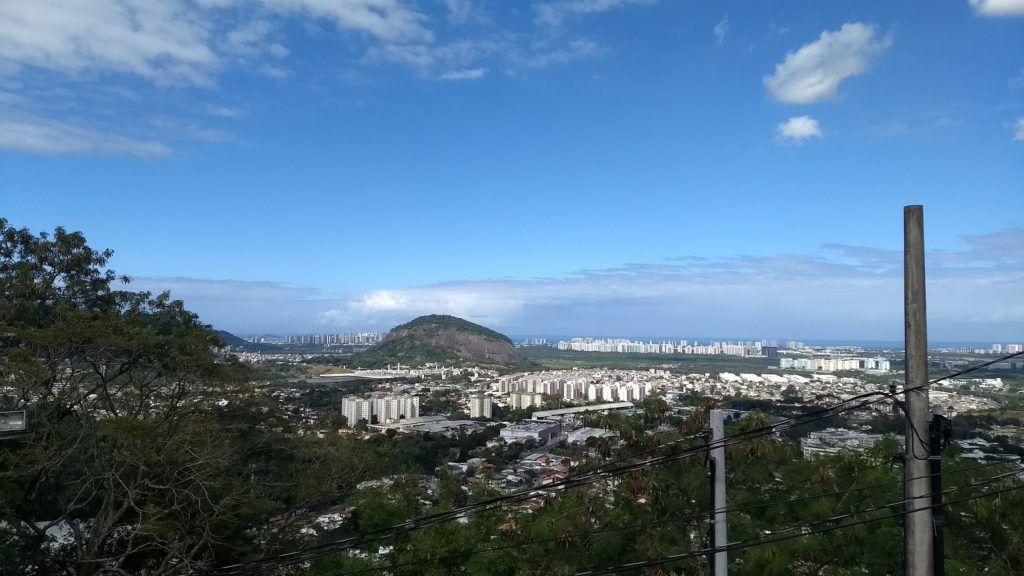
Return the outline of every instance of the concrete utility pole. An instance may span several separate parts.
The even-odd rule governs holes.
[[[904,206],[905,338],[905,392],[906,418],[904,482],[905,488],[905,554],[906,576],[933,576],[934,565],[933,548],[933,517],[930,498],[931,488],[930,470],[929,423],[928,368],[923,222],[923,207],[919,205]]]
[[[712,471],[712,540],[712,548],[727,546],[726,493],[725,471],[726,467],[724,442],[724,410],[714,409],[710,411],[711,438],[713,447],[711,451]],[[727,576],[727,551],[715,551],[712,556],[711,573],[715,576]]]

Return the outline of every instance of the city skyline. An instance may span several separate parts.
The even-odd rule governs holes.
[[[783,5],[697,4],[649,0],[540,0],[513,5],[481,0],[315,2],[311,0],[172,0],[157,7],[127,0],[87,0],[79,7],[48,1],[0,7],[0,217],[37,232],[60,226],[83,231],[93,247],[114,249],[113,268],[132,277],[134,289],[168,290],[215,327],[242,334],[384,330],[422,314],[450,313],[510,334],[776,334],[805,339],[899,341],[902,337],[902,205],[924,204],[931,341],[1018,342],[1024,330],[1024,219],[1024,4],[1020,0],[929,2],[794,2]]]

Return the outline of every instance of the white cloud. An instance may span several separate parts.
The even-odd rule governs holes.
[[[728,18],[726,16],[713,27],[713,33],[715,37],[717,45],[721,46],[723,43],[730,27],[728,22]]]
[[[227,33],[226,38],[226,47],[230,52],[242,55],[254,55],[262,51],[266,40],[272,29],[272,25],[267,20],[254,20],[240,25]]]
[[[207,83],[219,59],[207,45],[209,30],[205,19],[181,0],[33,0],[29,2],[0,2],[0,67],[31,66],[68,73],[112,71],[137,75],[159,83]]]
[[[338,304],[336,299],[328,299],[318,291],[311,288],[273,282],[199,279],[178,277],[133,277],[127,289],[157,293],[169,291],[173,299],[183,300],[187,308],[199,314],[203,322],[211,323],[216,327],[243,334],[264,333],[287,333],[298,329],[313,329],[317,315],[323,308]]]
[[[7,115],[0,113],[0,149],[34,153],[55,154],[124,154],[142,157],[150,157],[168,155],[171,151],[166,145],[154,141],[140,140],[125,136],[96,130],[60,121],[23,115]]]
[[[408,318],[431,313],[451,314],[483,322],[498,323],[509,320],[523,309],[525,302],[514,294],[506,293],[499,299],[489,292],[488,284],[426,287],[404,290],[380,290],[367,293],[347,303],[344,308],[335,308],[322,312],[318,317],[319,322],[343,325],[357,325],[375,320],[387,324],[401,318]]]
[[[612,269],[582,271],[557,279],[468,281],[388,290],[373,290],[318,313],[317,321],[339,327],[386,329],[421,314],[448,313],[512,333],[599,335],[713,335],[897,339],[902,335],[902,251],[832,244],[822,247],[823,254],[711,259],[690,257],[659,264],[631,264]],[[1015,337],[1024,318],[1024,306],[1017,294],[1024,277],[1024,259],[1019,249],[1024,230],[1012,230],[994,234],[966,237],[967,250],[929,253],[929,321],[935,340],[965,340]]]
[[[287,69],[273,64],[262,64],[257,70],[258,73],[269,78],[277,80],[281,80],[289,78],[291,76],[291,72]]]
[[[287,57],[290,53],[289,49],[283,45],[278,43],[271,43],[268,48],[269,53],[274,57],[280,59]]]
[[[522,63],[533,68],[545,68],[556,65],[561,65],[597,56],[603,52],[601,46],[591,40],[583,39],[575,39],[562,46],[550,48],[546,48],[539,46],[534,46],[534,51],[522,59]]]
[[[483,39],[481,40],[463,40],[441,45],[427,44],[395,44],[387,43],[371,46],[367,51],[364,61],[371,64],[388,63],[398,64],[410,67],[425,76],[473,68],[483,68],[475,64],[493,55],[513,54],[516,46],[500,41]]]
[[[478,6],[474,4],[473,0],[444,0],[449,12],[448,19],[451,24],[458,25],[471,24],[490,24],[492,19]]]
[[[206,109],[207,113],[214,116],[218,116],[224,118],[236,118],[242,115],[241,111],[237,109],[225,106],[207,104]]]
[[[653,4],[658,0],[563,0],[555,2],[543,3],[534,5],[535,17],[535,22],[548,26],[560,26],[566,17],[573,15],[599,13],[629,5],[646,5]]]
[[[1016,124],[1014,140],[1020,141],[1024,141],[1024,116],[1018,120]]]
[[[339,28],[367,33],[380,40],[392,42],[429,41],[433,40],[433,34],[425,27],[426,15],[397,0],[264,0],[265,5],[271,9],[290,12],[304,12],[313,16],[332,20]]]
[[[476,68],[472,69],[464,69],[451,71],[441,75],[441,79],[448,80],[465,80],[478,79],[484,76],[487,72],[487,70],[483,68]]]
[[[977,12],[985,16],[991,16],[995,17],[1004,16],[1024,16],[1024,0],[969,0],[970,6]]]
[[[839,84],[847,78],[865,73],[874,59],[887,49],[891,42],[891,37],[877,38],[874,26],[860,23],[846,23],[837,31],[824,31],[816,41],[805,45],[795,52],[788,53],[783,63],[777,65],[774,74],[764,77],[763,82],[773,97],[782,102],[795,103],[810,103],[831,99],[837,96]]]
[[[823,136],[819,123],[814,118],[804,115],[790,118],[777,126],[777,136],[780,141],[799,144],[811,138],[822,138]]]
[[[299,331],[387,329],[425,313],[449,313],[513,334],[633,335],[867,339],[902,339],[902,250],[831,244],[821,246],[816,254],[721,258],[683,257],[652,264],[629,264],[610,269],[581,271],[561,277],[526,280],[461,281],[393,289],[373,289],[360,294],[328,296],[316,290],[279,283],[177,278],[135,278],[131,290],[169,291],[207,322],[236,333],[291,333]],[[1024,314],[1019,288],[1024,279],[1023,228],[964,237],[965,249],[928,252],[930,340],[1010,340],[1019,337]]]
[[[1017,76],[1010,79],[1009,84],[1011,88],[1020,89],[1024,88],[1024,70],[1022,70]]]

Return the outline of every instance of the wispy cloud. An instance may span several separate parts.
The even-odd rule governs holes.
[[[153,2],[142,0],[92,0],[86,4],[56,0],[36,0],[32,2],[0,2],[0,64],[11,66],[29,66],[69,73],[114,71],[140,76],[159,83],[178,83],[199,84],[208,83],[219,59],[207,44],[210,34],[208,23],[186,3],[176,0]]]
[[[646,5],[653,4],[658,0],[561,0],[553,2],[545,2],[534,5],[535,19],[538,24],[549,26],[559,26],[568,16],[600,13],[630,5]]]
[[[444,0],[448,10],[448,19],[450,23],[455,25],[478,24],[488,24],[493,23],[491,19],[482,8],[471,0]]]
[[[136,278],[130,287],[158,292],[166,289],[215,326],[242,333],[289,332],[389,328],[423,313],[450,313],[511,333],[619,335],[740,336],[863,339],[899,339],[902,334],[902,251],[829,243],[812,254],[722,258],[686,256],[655,263],[634,263],[606,269],[582,270],[557,278],[470,280],[400,288],[381,288],[354,294],[327,294],[319,290],[280,283],[180,278]],[[963,249],[928,252],[929,322],[932,340],[1018,340],[1024,328],[1024,302],[1019,297],[1019,287],[1024,281],[1024,228],[965,237]]]
[[[338,327],[372,326],[384,329],[420,314],[443,312],[469,318],[509,331],[525,333],[784,335],[842,338],[898,338],[902,328],[902,252],[835,244],[823,246],[819,255],[783,255],[771,257],[682,258],[655,264],[628,264],[617,268],[580,271],[562,278],[454,282],[417,287],[368,291],[318,314],[319,322]],[[993,234],[965,237],[967,249],[929,253],[929,311],[935,339],[1015,338],[1024,324],[1024,306],[1015,289],[1024,278],[1024,254],[1018,249],[1024,230],[1011,230]]]
[[[1018,120],[1016,124],[1015,131],[1014,140],[1020,141],[1024,141],[1024,116]]]
[[[441,75],[441,78],[445,80],[469,80],[482,78],[487,72],[487,70],[482,68],[474,68],[472,69],[464,69],[451,71]]]
[[[207,104],[206,110],[208,114],[224,118],[237,118],[243,115],[243,112],[239,109],[221,105]]]
[[[717,46],[722,45],[730,28],[727,17],[723,17],[723,19],[716,24],[713,29],[713,33],[715,37]]]
[[[978,13],[985,16],[997,17],[1018,16],[1024,16],[1024,0],[969,0],[970,6]]]
[[[591,58],[600,54],[604,51],[602,47],[592,40],[579,38],[560,46],[550,47],[540,43],[534,45],[532,51],[519,59],[523,63],[532,68],[545,68],[558,65],[562,65],[577,61]]]
[[[781,142],[795,144],[802,144],[807,140],[813,138],[822,138],[823,134],[818,121],[811,117],[804,115],[790,118],[777,126],[777,137]]]
[[[132,277],[128,289],[158,293],[169,291],[173,299],[183,300],[188,308],[197,313],[203,321],[220,328],[243,333],[284,333],[312,329],[316,326],[312,319],[326,307],[337,305],[340,300],[336,298],[332,299],[316,289],[276,282],[202,279],[179,277]]]
[[[34,153],[55,154],[124,154],[142,157],[151,157],[168,155],[171,151],[169,147],[160,142],[133,138],[127,136],[80,126],[73,123],[21,114],[14,115],[0,111],[0,149]]]
[[[784,61],[776,66],[774,74],[764,76],[763,83],[776,100],[789,103],[811,103],[832,99],[837,96],[840,83],[847,78],[865,73],[873,61],[891,45],[891,36],[878,37],[874,26],[861,23],[846,23],[838,31],[824,31],[816,41],[803,46],[795,52],[788,53]]]
[[[427,28],[427,16],[406,3],[396,0],[346,0],[342,2],[334,2],[319,0],[264,0],[265,6],[272,10],[304,14],[333,21],[341,29],[367,33],[380,40],[392,42],[429,41],[433,39],[433,32]]]
[[[439,6],[441,19],[415,0],[261,0],[256,7],[248,0],[75,0],[35,0],[31,2],[0,2],[0,78],[6,87],[30,79],[47,84],[38,97],[17,99],[19,90],[4,88],[0,101],[23,108],[6,122],[19,130],[4,136],[5,146],[34,151],[99,151],[145,155],[165,154],[168,149],[152,141],[111,134],[103,121],[116,116],[120,126],[116,132],[145,132],[151,125],[146,103],[190,99],[192,91],[208,92],[196,100],[208,101],[226,70],[241,71],[283,82],[309,69],[286,63],[293,53],[287,42],[293,21],[316,31],[318,37],[347,43],[349,50],[337,50],[338,58],[351,58],[351,74],[371,75],[378,66],[401,66],[423,79],[468,80],[481,78],[491,70],[504,69],[510,72],[545,69],[596,57],[606,51],[597,41],[577,36],[567,29],[552,30],[548,25],[572,15],[603,12],[633,4],[651,4],[652,0],[563,0],[536,4],[536,18],[522,30],[497,26],[475,0],[447,0]],[[206,116],[235,117],[230,107],[202,103]],[[203,140],[225,140],[209,130],[192,131]],[[111,86],[131,86],[131,93],[115,99]],[[193,118],[191,124],[202,124],[204,118]],[[89,93],[103,94],[102,102]]]

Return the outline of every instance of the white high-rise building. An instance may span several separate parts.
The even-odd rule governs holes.
[[[563,398],[568,401],[572,401],[578,399],[580,395],[580,386],[575,382],[568,382],[564,385],[563,392]]]
[[[354,398],[342,398],[342,412],[348,422],[349,426],[354,426],[359,419],[364,419],[371,424],[376,416],[377,423],[392,423],[404,418],[419,418],[419,396],[386,396],[368,399]]]
[[[372,404],[370,400],[357,398],[347,398],[342,398],[342,413],[346,418],[349,427],[354,427],[361,419],[369,423],[372,421]]]
[[[542,395],[538,393],[512,393],[510,396],[510,405],[512,409],[525,409],[531,406],[536,406],[538,407],[542,405]]]
[[[470,398],[469,404],[470,418],[492,418],[492,403],[490,398],[485,396],[475,396]]]

